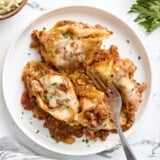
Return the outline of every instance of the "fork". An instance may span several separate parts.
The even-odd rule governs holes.
[[[122,105],[122,101],[121,96],[119,92],[116,88],[112,83],[107,83],[106,79],[97,71],[93,71],[95,72],[93,73],[88,70],[87,71],[87,75],[89,76],[96,88],[100,90],[105,93],[106,100],[108,101],[110,105],[111,117],[115,125],[117,131],[119,135],[124,152],[127,159],[128,160],[136,160],[136,158],[131,149],[124,135],[120,126],[119,119],[119,117]]]

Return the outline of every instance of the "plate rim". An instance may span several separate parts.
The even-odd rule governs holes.
[[[9,56],[12,49],[19,38],[24,31],[28,28],[36,21],[38,21],[47,15],[51,14],[55,12],[58,12],[65,9],[79,7],[77,8],[93,9],[98,11],[103,12],[108,15],[112,17],[120,22],[125,26],[127,27],[130,32],[132,32],[137,39],[141,46],[144,51],[144,53],[146,57],[146,59],[149,65],[149,69],[150,75],[149,80],[150,78],[150,86],[146,89],[148,89],[148,98],[146,101],[146,105],[144,110],[139,119],[132,127],[129,131],[124,133],[126,137],[126,138],[134,132],[139,124],[140,124],[143,118],[150,100],[151,98],[152,89],[153,81],[151,62],[148,55],[143,43],[136,32],[132,29],[132,27],[127,24],[123,19],[120,19],[120,18],[109,11],[105,10],[101,8],[96,7],[87,5],[79,5],[75,4],[77,5],[70,5],[58,7],[54,9],[48,11],[36,17],[23,28],[21,32],[17,35],[15,39],[11,44],[8,49],[7,53],[4,59],[4,61],[2,65],[2,75],[1,79],[2,91],[2,96],[7,109],[10,115],[10,116],[15,123],[16,125],[24,135],[28,137],[31,141],[35,143],[41,147],[49,151],[61,154],[73,156],[82,156],[94,154],[99,153],[104,151],[106,150],[98,150],[93,152],[85,153],[73,153],[72,151],[72,155],[70,152],[62,152],[53,150],[39,143],[40,142],[36,140],[36,142],[32,136],[33,135],[26,134],[12,114],[11,111],[8,106],[7,100],[5,94],[5,90],[4,86],[5,80],[4,78],[7,60]],[[118,142],[112,148],[119,144]]]

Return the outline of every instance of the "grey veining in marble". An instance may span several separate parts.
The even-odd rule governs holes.
[[[152,158],[152,157],[156,158],[160,158],[160,142],[158,142],[150,140],[144,139],[146,140],[142,140],[138,142],[136,142],[132,144],[130,144],[134,147],[138,146],[143,148],[143,146],[147,146],[150,147],[150,152],[146,154],[146,158]],[[114,152],[120,149],[121,145],[117,145],[116,147],[108,151],[104,151],[98,154],[99,155],[109,159],[113,157],[114,156]]]
[[[28,1],[27,4],[27,6],[33,9],[35,9],[41,11],[46,11],[52,9],[48,7],[46,8],[44,7],[38,3],[33,1]]]

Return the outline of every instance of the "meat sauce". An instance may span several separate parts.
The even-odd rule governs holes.
[[[21,97],[21,103],[24,108],[24,109],[28,110],[32,110],[34,106],[34,104],[29,96],[28,92],[26,91],[24,91]]]
[[[47,127],[52,138],[58,142],[61,141],[65,142],[63,143],[71,144],[75,142],[75,138],[77,137],[78,138],[84,136],[82,135],[86,135],[88,139],[96,140],[98,138],[102,139],[100,140],[104,140],[106,139],[108,135],[108,131],[106,131],[102,130],[93,132],[93,130],[91,131],[81,125],[77,125],[71,126],[64,122],[56,119],[52,116],[45,112],[40,108],[38,107],[34,101],[34,99],[30,98],[30,97],[27,91],[24,91],[21,98],[21,103],[25,110],[29,110],[33,112],[33,115],[34,117],[39,119],[40,120],[44,120],[44,126],[46,129]]]

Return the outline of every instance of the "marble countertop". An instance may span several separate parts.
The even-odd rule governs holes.
[[[57,8],[64,6],[75,5],[81,5],[94,6],[103,9],[112,13],[120,18],[130,26],[137,34],[142,41],[148,53],[152,67],[153,77],[152,91],[150,100],[142,121],[138,127],[131,136],[128,137],[128,141],[131,145],[139,160],[156,160],[160,159],[160,125],[158,125],[160,118],[160,91],[159,87],[160,78],[159,74],[160,68],[160,28],[156,30],[150,34],[146,34],[144,30],[138,25],[133,21],[136,15],[130,14],[126,14],[132,4],[136,1],[134,0],[127,1],[123,0],[114,0],[110,1],[102,0],[47,0],[28,0],[27,5],[15,16],[9,19],[0,22],[0,69],[1,67],[0,73],[2,73],[2,68],[5,56],[9,47],[16,37],[25,27],[28,24],[35,18],[49,10]],[[7,136],[12,136],[35,152],[44,155],[51,157],[58,158],[62,160],[70,160],[71,157],[48,152],[35,144],[22,134],[20,130],[16,126],[9,115],[7,110],[3,99],[2,90],[0,90],[0,137]],[[113,160],[125,160],[124,155],[122,149],[119,144],[117,147],[109,151],[94,155],[84,156],[83,160],[95,159],[96,160],[104,160],[108,159]],[[83,157],[72,157],[76,160],[79,160]]]

